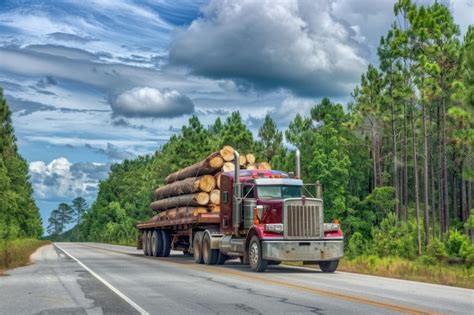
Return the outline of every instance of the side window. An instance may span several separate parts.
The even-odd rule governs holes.
[[[252,186],[246,185],[248,186],[244,186],[243,191],[243,197],[246,198],[254,198],[254,188],[253,184]]]
[[[228,193],[227,191],[223,191],[222,200],[223,198],[222,202],[224,203],[227,203],[228,201]]]

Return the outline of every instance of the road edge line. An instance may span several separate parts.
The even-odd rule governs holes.
[[[53,245],[65,254],[74,260],[83,268],[87,271],[98,280],[102,283],[108,288],[115,293],[126,302],[139,312],[140,314],[145,315],[149,315],[149,313],[120,291],[104,279],[97,274],[87,266],[78,259],[72,255],[64,249],[55,243],[53,243]]]

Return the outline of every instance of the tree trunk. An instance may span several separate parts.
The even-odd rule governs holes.
[[[406,223],[408,220],[408,139],[407,116],[407,105],[405,101],[404,103],[404,111],[403,115],[404,119],[404,141],[403,139],[404,145],[403,144],[404,153],[403,162],[404,166],[404,170],[403,171],[404,173],[403,178],[404,176],[403,189],[403,205],[404,219]]]
[[[395,192],[395,197],[398,201],[395,208],[396,212],[396,216],[398,220],[400,213],[400,205],[399,201],[400,201],[399,195],[398,184],[398,180],[397,157],[397,147],[396,138],[395,115],[394,102],[392,99],[391,106],[391,116],[392,138],[392,146],[393,180],[393,184]]]
[[[168,184],[191,177],[195,177],[208,174],[213,174],[220,170],[223,164],[223,159],[219,152],[215,152],[202,161],[199,162],[180,170],[169,175],[165,179],[165,183]]]
[[[150,206],[152,210],[157,211],[167,210],[168,209],[181,207],[206,206],[209,202],[209,194],[206,192],[199,192],[199,193],[183,195],[159,200],[152,202]]]
[[[423,172],[424,178],[424,194],[423,192],[424,200],[424,224],[425,242],[425,246],[427,246],[429,242],[429,235],[430,237],[429,228],[430,224],[429,219],[429,211],[428,207],[429,201],[428,194],[429,196],[428,173],[429,172],[428,165],[428,137],[426,123],[426,104],[422,104],[423,141],[424,159],[424,168]]]
[[[216,186],[216,179],[211,175],[204,175],[200,177],[192,177],[166,185],[155,190],[155,200],[159,199],[163,199],[175,196],[203,191],[206,192],[211,192]]]
[[[442,133],[443,137],[442,146],[442,151],[443,163],[442,167],[444,176],[443,177],[443,195],[445,218],[445,232],[449,231],[450,224],[449,219],[450,218],[449,211],[449,207],[448,200],[449,202],[448,190],[447,167],[447,153],[446,149],[447,145],[446,124],[446,117],[445,100],[443,97],[442,104]]]
[[[377,187],[378,186],[377,181],[378,176],[377,171],[377,163],[376,158],[377,160],[376,151],[376,145],[375,132],[375,128],[373,122],[371,122],[372,126],[372,154],[373,174],[373,188]]]
[[[430,156],[430,170],[431,192],[431,201],[432,229],[432,233],[434,239],[436,236],[436,212],[435,191],[435,179],[434,166],[433,168],[434,163],[434,159],[433,152],[434,150],[432,126],[432,109],[430,112],[430,123],[429,121],[430,129],[430,148],[429,152]]]
[[[441,119],[440,108],[438,108],[437,113],[437,118],[438,122],[437,127],[437,132],[438,164],[438,175],[439,197],[439,206],[440,228],[440,237],[443,241],[444,236],[445,218],[444,203],[443,184],[442,186],[443,178],[442,157],[441,134]]]
[[[416,134],[415,125],[415,121],[414,104],[412,104],[412,112],[411,123],[413,134],[413,162],[414,166],[415,196],[416,215],[417,233],[417,239],[418,255],[421,256],[422,250],[421,245],[421,241],[420,218],[419,195],[419,179],[418,175],[417,152]]]

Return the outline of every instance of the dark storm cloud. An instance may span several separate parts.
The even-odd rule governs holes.
[[[339,22],[331,14],[330,3],[322,0],[316,1],[242,1],[238,3],[230,0],[213,1],[203,9],[203,17],[194,21],[187,29],[178,33],[170,48],[170,60],[172,64],[188,66],[193,74],[219,79],[245,80],[255,87],[264,89],[287,88],[300,95],[317,96],[326,95],[335,96],[347,94],[360,77],[366,66],[366,61],[361,57],[358,44],[353,38],[355,34],[354,30]]]

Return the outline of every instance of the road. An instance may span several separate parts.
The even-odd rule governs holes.
[[[279,314],[294,313],[341,314],[456,313],[474,313],[474,290],[465,289],[341,272],[325,274],[313,269],[284,266],[271,266],[264,274],[255,274],[236,260],[227,262],[224,266],[208,266],[195,264],[192,259],[176,252],[167,258],[144,257],[136,248],[96,243],[57,243],[40,248],[32,257],[34,264],[10,271],[8,276],[0,277],[0,314],[210,314]]]

